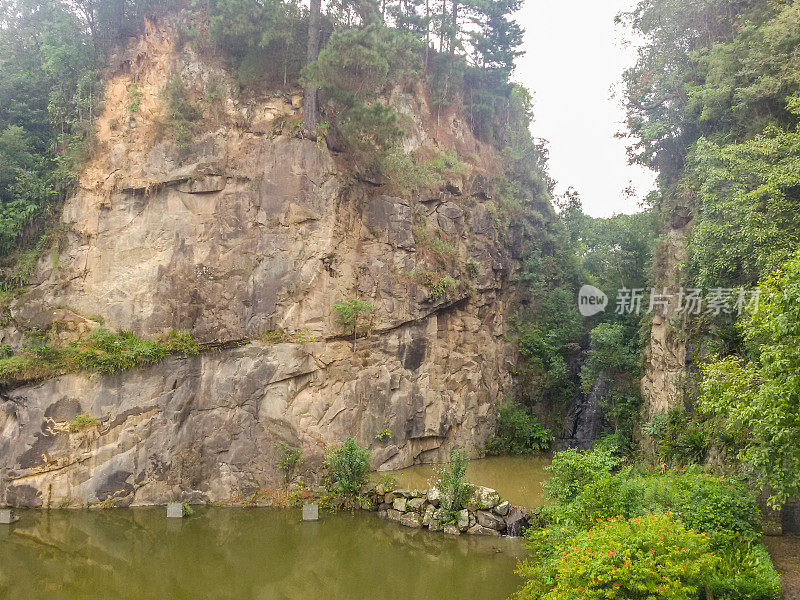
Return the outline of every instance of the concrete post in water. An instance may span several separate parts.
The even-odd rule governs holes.
[[[317,521],[319,518],[319,505],[315,503],[310,504],[304,504],[302,511],[302,521]]]
[[[167,518],[183,518],[184,514],[184,509],[182,503],[173,502],[167,504]]]
[[[10,524],[16,521],[18,518],[16,517],[11,509],[0,509],[0,524]]]

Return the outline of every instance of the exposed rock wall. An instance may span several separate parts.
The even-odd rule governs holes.
[[[666,316],[655,310],[652,315],[649,344],[646,349],[642,387],[644,420],[649,420],[654,414],[663,413],[684,402],[687,377],[687,344],[685,332],[687,327],[685,314],[675,314],[674,306],[670,303],[670,311]],[[684,270],[687,259],[687,245],[692,223],[690,209],[685,206],[677,206],[667,224],[665,233],[657,249],[654,264],[654,287],[658,290],[666,288],[671,294],[686,284]]]
[[[349,176],[343,159],[319,143],[293,136],[291,124],[302,118],[299,92],[241,97],[222,66],[175,45],[169,23],[149,22],[145,35],[116,57],[108,77],[105,107],[97,126],[98,148],[62,214],[66,237],[57,259],[41,258],[33,285],[10,309],[11,324],[3,332],[3,343],[18,344],[26,327],[52,328],[67,317],[102,315],[106,325],[153,337],[167,328],[188,328],[199,341],[221,346],[191,358],[172,357],[157,366],[111,375],[70,375],[5,391],[0,404],[0,501],[16,506],[68,506],[110,501],[119,506],[189,498],[226,501],[277,485],[283,476],[278,467],[279,441],[303,447],[306,470],[316,471],[327,447],[351,435],[370,447],[374,468],[391,469],[444,457],[451,443],[473,449],[489,434],[498,402],[511,383],[515,351],[506,338],[515,263],[498,223],[490,185],[491,153],[454,114],[435,125],[422,94],[396,93],[405,113],[413,117],[406,145],[431,151],[454,147],[473,164],[438,187],[406,196]],[[165,106],[160,93],[171,74],[178,74],[198,103],[210,85],[224,98],[204,108],[205,117],[189,148],[182,148],[164,122]],[[442,298],[432,294],[413,274],[431,264],[422,232],[443,236],[454,249],[450,271],[459,284]],[[352,348],[333,315],[332,304],[346,298],[370,299],[375,305],[371,333]],[[84,412],[99,420],[99,424],[70,432],[68,422]],[[139,110],[132,114],[127,108],[132,84],[142,94]],[[393,433],[389,441],[375,440],[375,433],[387,428]]]

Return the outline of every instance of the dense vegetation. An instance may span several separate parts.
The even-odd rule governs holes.
[[[540,523],[525,532],[531,557],[519,568],[526,581],[519,598],[697,598],[700,591],[706,589],[716,598],[775,600],[780,597],[780,581],[760,540],[760,515],[753,493],[738,480],[708,475],[697,469],[664,474],[624,467],[609,449],[601,448],[584,454],[570,449],[555,455],[544,490],[551,501],[543,508]]]
[[[800,492],[797,470],[797,390],[792,336],[797,318],[792,304],[798,240],[800,90],[800,6],[795,2],[705,0],[691,3],[674,0],[646,0],[621,18],[646,40],[635,66],[624,75],[632,158],[659,171],[659,189],[652,200],[664,229],[687,214],[693,218],[686,262],[674,265],[658,262],[656,286],[667,269],[676,269],[680,285],[705,290],[755,289],[760,283],[761,303],[755,312],[726,311],[670,321],[677,335],[687,341],[692,362],[684,388],[686,409],[681,405],[645,424],[644,431],[655,443],[657,458],[674,465],[705,461],[713,446],[726,469],[739,469],[733,458],[742,459],[748,474],[768,488],[776,504]],[[656,255],[669,253],[671,241],[665,237]],[[700,413],[693,411],[699,398]]]

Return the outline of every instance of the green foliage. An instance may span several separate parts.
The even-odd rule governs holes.
[[[725,600],[779,600],[781,596],[781,580],[765,547],[761,544],[733,541],[725,546],[717,548],[716,553],[719,557],[717,567],[707,581],[708,588],[714,598]]]
[[[209,38],[230,62],[235,69],[240,85],[249,87],[297,83],[300,71],[306,58],[306,35],[307,23],[298,3],[273,0],[258,2],[250,0],[216,0],[209,3],[208,34]],[[192,33],[192,41],[199,45],[203,45],[202,32]]]
[[[335,31],[315,62],[304,67],[301,79],[304,87],[319,88],[322,101],[333,118],[333,124],[355,160],[367,170],[378,168],[382,159],[397,164],[398,143],[403,133],[398,113],[393,106],[384,104],[379,99],[390,87],[410,82],[420,69],[419,42],[407,33],[376,24],[361,29],[347,29]]]
[[[377,431],[373,438],[381,442],[388,441],[392,436],[392,432],[389,428],[384,428],[378,431]]]
[[[596,450],[591,452],[583,452],[573,449],[557,452],[551,463],[546,469],[551,474],[543,486],[545,491],[549,497],[561,503],[568,503],[573,501],[584,487],[595,481],[601,476],[607,474],[619,465],[620,460],[609,451]]]
[[[760,543],[760,514],[754,494],[743,484],[735,480],[703,474],[699,471],[637,472],[629,467],[613,472],[620,465],[607,448],[586,453],[570,450],[555,454],[550,478],[544,485],[550,502],[542,509],[543,527],[530,529],[525,533],[530,556],[519,571],[527,580],[521,598],[547,597],[557,589],[556,584],[566,581],[563,568],[577,566],[582,562],[565,565],[562,558],[565,554],[573,558],[577,539],[579,548],[598,536],[598,523],[622,522],[626,519],[638,519],[642,522],[671,521],[678,530],[701,534],[715,565],[701,578],[701,583],[718,592],[720,598],[777,600],[775,584],[777,576]],[[628,571],[607,554],[586,557],[597,568],[588,572],[602,579],[600,564],[609,559],[620,590],[638,578],[634,555]],[[578,576],[584,570],[579,567],[571,576]],[[625,545],[620,545],[622,557]]]
[[[326,458],[326,463],[333,481],[339,484],[345,493],[353,495],[357,494],[362,485],[367,481],[370,469],[368,450],[359,446],[354,438],[350,436],[340,448],[330,451]]]
[[[668,515],[653,515],[626,520],[612,518],[573,538],[556,563],[553,589],[540,597],[549,600],[565,600],[575,598],[612,600],[642,597],[675,600],[694,600],[716,563],[716,558],[710,551],[706,537],[689,530],[679,521]],[[521,597],[539,597],[522,593]]]
[[[170,329],[167,333],[162,342],[167,352],[171,354],[192,355],[197,355],[200,351],[200,346],[192,336],[190,331],[186,330],[182,330]]]
[[[128,101],[127,110],[129,114],[134,115],[138,113],[140,108],[142,97],[141,84],[138,82],[132,82],[128,88]]]
[[[284,442],[280,442],[278,445],[279,456],[278,461],[278,468],[283,471],[286,479],[290,479],[293,474],[302,461],[302,449],[290,446]]]
[[[713,361],[703,367],[701,409],[722,418],[729,432],[742,446],[741,458],[753,468],[755,476],[772,490],[771,502],[778,504],[800,492],[800,397],[797,377],[800,367],[800,256],[790,260],[778,271],[763,280],[759,287],[760,296],[757,309],[744,317],[740,324],[748,351],[748,358],[734,356]]]
[[[690,270],[697,278],[697,283],[705,287],[730,287],[751,284],[792,256],[800,241],[800,130],[783,131],[771,125],[764,133],[744,142],[725,145],[719,145],[705,139],[698,140],[693,155],[694,175],[701,182],[698,191],[701,215],[691,242]]]
[[[701,463],[709,446],[710,440],[703,429],[703,426],[695,416],[690,414],[682,405],[663,413],[654,415],[651,421],[643,426],[643,432],[652,436],[655,443],[656,452],[660,460],[670,466],[682,466]]]
[[[546,450],[553,440],[552,432],[542,428],[518,403],[512,402],[504,402],[500,408],[495,435],[488,439],[486,443],[486,452],[491,455],[501,455],[512,454],[517,455]]]
[[[87,414],[78,414],[74,419],[69,422],[69,428],[70,432],[75,433],[88,428],[97,426],[101,423],[99,420]]]
[[[190,149],[192,139],[196,126],[203,116],[201,107],[188,99],[186,89],[179,74],[172,74],[161,91],[161,96],[166,104],[165,123],[173,133],[176,146],[180,149],[186,151]]]
[[[358,299],[349,299],[340,301],[334,304],[333,308],[337,313],[337,320],[346,330],[355,335],[357,332],[359,318],[363,318],[370,314],[375,310],[374,306],[371,302]]]
[[[9,383],[19,383],[63,374],[90,371],[105,373],[114,373],[140,366],[157,364],[172,352],[188,354],[197,353],[198,347],[185,332],[178,333],[181,344],[171,346],[143,339],[132,332],[124,330],[113,332],[103,327],[97,327],[85,338],[75,341],[64,347],[51,345],[42,332],[35,330],[29,333],[27,345],[16,355],[0,359],[0,380]]]
[[[441,494],[440,504],[444,512],[444,522],[454,522],[459,511],[465,507],[474,488],[466,478],[466,473],[469,462],[464,451],[451,446],[448,462],[439,469],[435,486]]]

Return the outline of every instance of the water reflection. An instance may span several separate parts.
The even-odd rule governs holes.
[[[552,462],[548,456],[502,456],[470,461],[467,475],[471,482],[496,489],[502,496],[513,504],[530,507],[540,506],[544,503],[541,483],[547,478],[547,472],[543,469]],[[428,488],[428,482],[434,477],[437,465],[419,465],[389,473],[397,479],[400,487],[423,489]],[[377,474],[378,480],[381,474]]]
[[[19,523],[0,529],[0,598],[27,599],[47,598],[226,599],[398,599],[506,598],[520,584],[513,572],[520,549],[519,541],[505,538],[444,538],[441,534],[406,529],[366,513],[326,515],[317,523],[300,523],[298,511],[211,508],[198,510],[192,518],[184,520],[165,519],[163,508],[102,511],[23,511]]]

